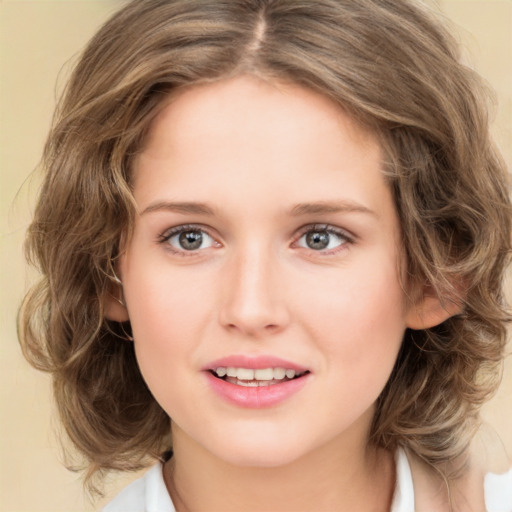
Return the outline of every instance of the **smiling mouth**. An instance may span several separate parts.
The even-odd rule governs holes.
[[[257,387],[270,386],[286,382],[297,379],[309,373],[307,370],[300,372],[293,369],[288,369],[280,367],[272,368],[257,369],[230,367],[219,367],[210,371],[215,377],[235,385],[247,387]]]

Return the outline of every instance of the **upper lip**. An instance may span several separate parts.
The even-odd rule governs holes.
[[[278,368],[292,369],[298,372],[303,372],[308,371],[308,368],[281,358],[269,355],[252,356],[242,355],[231,355],[213,361],[205,366],[202,370],[214,370],[220,367],[229,367],[253,369]]]

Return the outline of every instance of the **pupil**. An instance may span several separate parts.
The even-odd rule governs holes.
[[[200,231],[188,231],[180,234],[179,237],[179,242],[182,248],[186,250],[194,250],[200,248],[202,241],[203,237]]]
[[[311,232],[306,235],[306,241],[308,246],[313,249],[318,250],[325,249],[329,244],[329,234],[326,232]]]

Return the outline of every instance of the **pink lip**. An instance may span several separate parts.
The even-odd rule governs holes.
[[[307,368],[277,357],[271,356],[254,356],[232,355],[227,357],[221,358],[211,362],[202,369],[205,370],[214,370],[220,367],[230,367],[254,369],[260,369],[281,367],[287,369],[292,369],[298,372],[304,372],[308,370]]]
[[[208,383],[213,391],[221,398],[229,403],[239,407],[256,409],[267,408],[278,405],[283,402],[302,389],[310,379],[311,375],[306,368],[282,359],[271,356],[260,356],[256,357],[242,356],[230,356],[213,361],[203,369]],[[241,368],[259,369],[280,367],[306,373],[298,378],[280,383],[265,386],[251,387],[240,386],[226,381],[215,376],[211,371],[219,367],[229,367],[229,366]]]

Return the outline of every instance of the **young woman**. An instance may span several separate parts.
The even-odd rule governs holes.
[[[404,512],[414,510],[512,510],[512,473],[505,458],[472,452],[469,445],[479,425],[478,409],[497,387],[508,318],[501,287],[510,252],[510,206],[504,164],[489,139],[484,92],[477,75],[459,63],[455,42],[425,8],[411,1],[143,0],[127,4],[93,38],[77,66],[61,104],[45,152],[46,177],[28,240],[29,251],[42,270],[43,280],[25,299],[20,322],[22,344],[30,361],[53,374],[57,404],[69,437],[88,461],[87,479],[108,469],[133,470],[159,458],[156,465],[106,507],[105,511],[272,510],[366,510]]]

